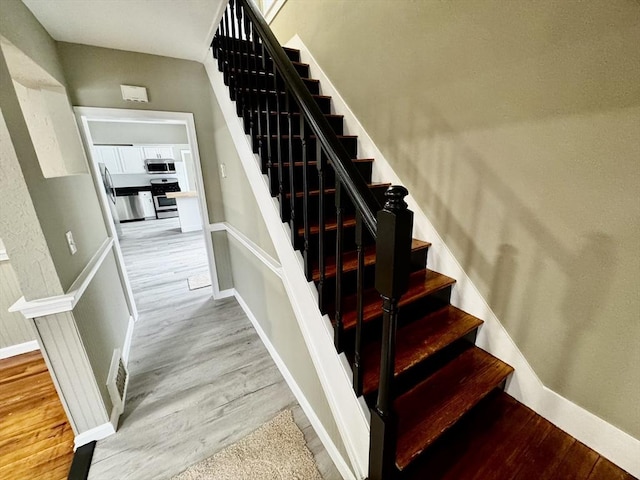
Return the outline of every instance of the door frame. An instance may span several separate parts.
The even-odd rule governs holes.
[[[120,277],[124,286],[129,307],[134,320],[138,320],[138,314],[122,253],[119,240],[98,167],[97,162],[92,155],[93,140],[88,125],[88,121],[113,121],[181,124],[186,127],[188,143],[190,148],[195,169],[195,189],[198,195],[203,228],[202,232],[205,242],[214,299],[223,298],[227,295],[220,291],[214,254],[212,238],[207,227],[210,223],[203,178],[194,120],[192,113],[93,107],[74,107],[74,111],[81,135],[88,157],[90,170],[98,195],[103,215],[106,221],[109,234],[114,240],[114,249]]]

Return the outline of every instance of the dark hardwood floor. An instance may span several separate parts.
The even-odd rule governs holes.
[[[36,351],[0,360],[0,478],[10,480],[66,480],[73,458],[74,435],[40,351]]]

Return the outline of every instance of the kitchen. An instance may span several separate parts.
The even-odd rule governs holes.
[[[196,180],[195,167],[188,140],[186,127],[182,124],[126,121],[88,121],[92,142],[92,156],[99,168],[109,201],[109,205],[118,235],[122,235],[121,223],[179,217],[182,232],[202,230],[202,222],[196,190]]]

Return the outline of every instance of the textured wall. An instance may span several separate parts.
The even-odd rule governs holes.
[[[282,43],[299,35],[463,266],[546,386],[629,433],[640,438],[640,410],[636,407],[640,384],[640,320],[640,297],[638,290],[640,231],[640,81],[640,4],[631,0],[576,2],[435,1],[289,0],[271,25]]]
[[[19,299],[22,295],[17,279],[9,261],[4,261],[0,260],[0,349],[36,340],[36,335],[30,320],[25,319],[20,313],[14,313],[8,312],[8,308]],[[2,249],[2,245],[0,241],[0,249]]]
[[[64,291],[70,286],[102,243],[106,237],[106,230],[91,176],[86,174],[44,179],[10,76],[3,71],[1,77],[1,107],[21,169],[53,262]],[[2,14],[0,18],[0,34],[64,85],[65,83],[53,40],[19,0],[8,0],[2,2]],[[72,231],[78,250],[73,257],[69,252],[65,237],[66,231]],[[23,281],[20,271],[21,256],[11,253],[18,277]],[[44,292],[32,292],[23,286],[23,292],[28,299],[46,296]]]

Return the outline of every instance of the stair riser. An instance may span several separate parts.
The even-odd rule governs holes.
[[[354,162],[354,164],[361,175],[368,183],[371,181],[372,169],[372,162]],[[308,165],[308,172],[309,190],[318,190],[318,174],[316,165]],[[278,192],[278,167],[271,167],[270,183],[272,196],[276,196]],[[328,168],[325,177],[325,188],[335,188],[335,175],[332,168]],[[301,188],[303,175],[303,167],[294,167],[296,188]],[[285,165],[283,172],[283,182],[288,188],[289,182],[289,167]],[[263,162],[263,173],[269,174],[269,168]],[[296,199],[296,204],[299,200],[303,199]]]
[[[277,107],[276,101],[278,96],[274,93],[261,93],[257,96],[244,95],[241,100],[247,102],[247,107],[250,109],[255,109],[257,104],[258,108],[265,110],[267,107],[267,95],[268,97],[268,105],[270,111],[276,111]],[[313,97],[322,113],[327,114],[331,114],[331,99],[327,97]],[[280,111],[287,111],[285,95],[281,93],[279,94],[280,104]],[[291,100],[290,109],[291,112],[299,112],[300,110],[295,101]],[[287,128],[287,132],[281,132],[281,134],[288,133],[288,126]],[[270,134],[275,135],[275,130]]]
[[[274,79],[272,74],[266,74],[261,70],[261,66],[258,67],[257,74],[254,65],[249,65],[248,71],[241,72],[235,75],[243,86],[257,89],[270,90],[274,90]],[[311,94],[319,94],[319,82],[312,79],[302,78],[303,82]],[[278,75],[275,89],[281,91],[285,90],[284,80]]]
[[[357,137],[341,137],[341,142],[347,151],[349,157],[353,159],[357,158]],[[294,138],[291,140],[292,146],[292,158],[294,162],[302,161],[302,146],[300,138]],[[310,138],[307,142],[306,152],[308,161],[316,161],[316,139]],[[289,162],[289,139],[280,139],[280,150],[283,161]],[[278,143],[276,139],[271,139],[272,162],[277,161]],[[262,161],[267,164],[268,158],[267,139],[263,140]]]
[[[395,377],[395,381],[394,386],[395,396],[399,396],[408,391],[418,383],[436,372],[464,351],[473,346],[477,329],[467,336],[459,339],[410,368],[410,369]],[[365,400],[371,408],[375,405],[377,390],[365,395]],[[473,340],[468,340],[473,337]]]
[[[219,36],[217,40],[220,44],[225,46],[229,50],[237,52],[245,52],[247,48],[252,49],[254,44],[253,41],[248,40],[244,39],[233,38],[225,36]],[[299,50],[283,47],[283,49],[291,61],[300,61],[300,54]],[[259,44],[257,47],[258,51],[262,50]],[[214,56],[216,56],[215,51],[214,52]]]
[[[326,118],[334,132],[338,135],[343,135],[343,119],[339,116],[326,116]],[[300,131],[300,122],[299,115],[292,115],[292,127],[293,135],[299,135]],[[280,114],[280,124],[281,132],[288,132],[288,115],[284,114]],[[270,127],[272,134],[275,134],[277,128],[276,119],[277,115],[275,113],[270,116]],[[260,118],[262,129],[262,133],[266,136],[266,125],[267,115],[263,113]],[[245,132],[249,133],[249,116],[245,120]],[[257,134],[257,126],[258,118],[254,113],[253,119]],[[306,133],[311,133],[311,129],[306,124],[305,129]]]
[[[342,279],[342,292],[343,296],[355,294],[357,287],[357,270],[352,270],[347,272],[343,272]],[[427,253],[427,249],[412,252],[411,257],[411,271],[413,272],[426,267]],[[332,293],[326,297],[325,308],[333,304],[334,302],[335,282],[335,276],[333,275],[325,278],[325,284],[327,291]],[[374,287],[375,273],[375,264],[365,266],[364,287],[365,289]]]
[[[227,53],[226,60],[231,63],[235,60],[237,67],[242,61],[241,65],[246,67],[248,61],[250,66],[254,66],[254,62],[257,60],[259,68],[262,66],[262,57],[260,49],[257,52],[257,56],[252,46],[248,44],[248,47],[243,46],[238,48],[231,52]],[[299,52],[289,50],[285,50],[285,52],[291,61],[296,63],[293,65],[300,64]],[[272,72],[273,64],[268,55],[264,63],[267,70]]]

